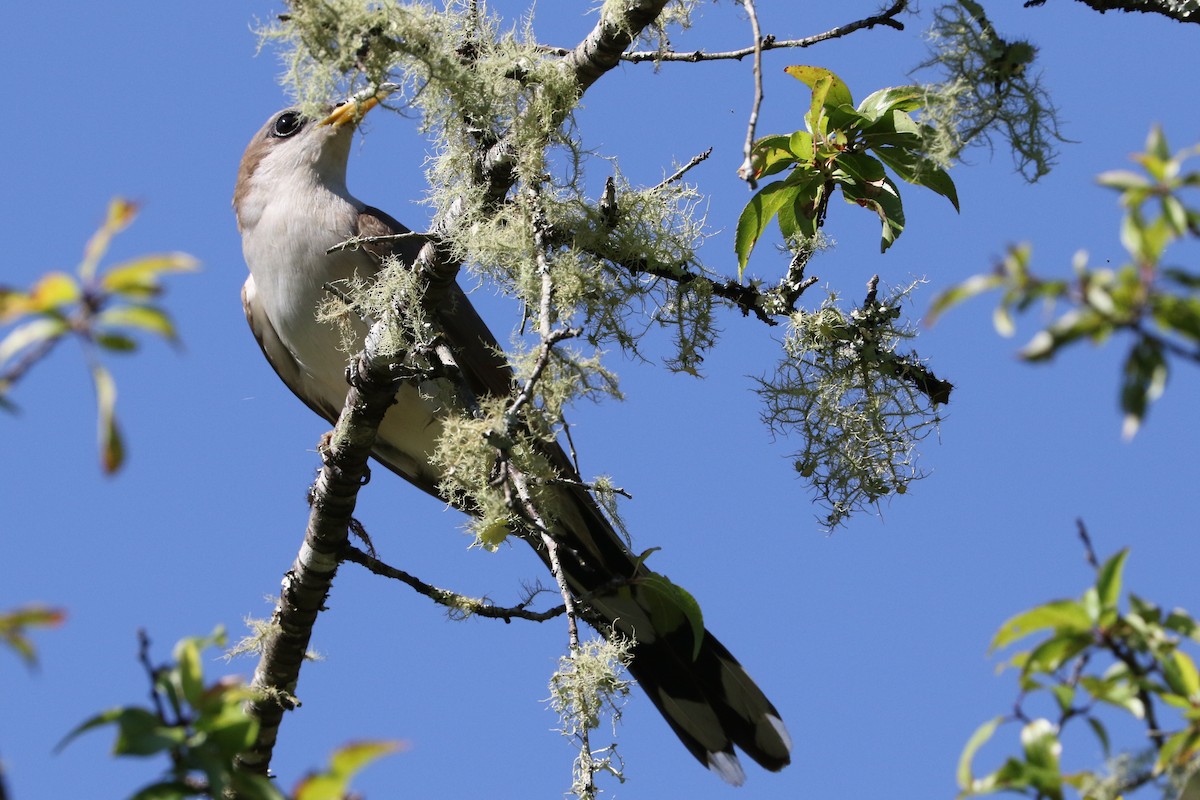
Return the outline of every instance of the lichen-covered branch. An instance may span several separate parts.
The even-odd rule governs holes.
[[[1137,12],[1158,14],[1181,23],[1200,23],[1200,4],[1193,0],[1076,0],[1103,14],[1108,11]],[[1024,7],[1033,7],[1045,5],[1046,0],[1026,0]]]
[[[373,573],[382,577],[401,581],[420,594],[447,608],[452,618],[478,617],[502,620],[508,622],[517,619],[536,622],[548,621],[565,613],[565,606],[559,605],[543,611],[532,611],[528,609],[529,599],[511,607],[497,606],[486,599],[474,598],[432,585],[400,569],[393,567],[354,547],[348,545],[343,552],[343,560],[361,565]]]
[[[301,665],[305,659],[315,620],[323,608],[348,540],[348,531],[358,492],[368,476],[367,462],[382,418],[394,401],[399,382],[389,359],[378,356],[378,323],[364,351],[355,358],[350,388],[342,414],[322,451],[323,467],[310,493],[311,510],[303,542],[291,569],[285,574],[279,601],[272,618],[270,629],[261,644],[261,656],[251,685],[263,698],[249,703],[248,712],[260,722],[259,734],[253,747],[239,756],[240,765],[253,772],[267,774],[283,713],[297,705],[296,690]]]

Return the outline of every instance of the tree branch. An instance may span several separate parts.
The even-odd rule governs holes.
[[[644,29],[658,17],[669,0],[635,0],[618,14],[602,15],[591,32],[574,49],[557,51],[563,58],[563,68],[569,72],[577,85],[580,97],[601,77],[618,64],[624,51]],[[506,136],[482,152],[479,161],[481,172],[480,187],[483,191],[485,208],[500,203],[515,183],[514,161],[517,145],[511,136]],[[451,228],[459,212],[453,203],[444,216],[436,221],[430,233],[433,238],[420,252],[416,263],[431,280],[432,301],[436,303],[445,287],[456,277],[460,264],[453,259],[449,249],[438,244],[441,235]]]
[[[547,621],[563,614],[566,609],[561,605],[540,612],[527,610],[531,599],[512,607],[497,606],[486,600],[476,599],[434,586],[404,571],[391,566],[347,543],[342,555],[343,560],[361,565],[376,575],[403,582],[418,593],[451,610],[452,615],[475,616],[502,620],[508,622],[517,619],[539,622]]]
[[[1161,0],[1077,0],[1102,14],[1111,10],[1126,12],[1137,12],[1158,14],[1181,23],[1200,23],[1200,12],[1193,10],[1189,11],[1170,8]],[[1045,5],[1046,0],[1028,0],[1023,5],[1027,8]]]
[[[675,171],[675,172],[653,187],[650,191],[658,191],[675,182],[681,179],[685,174],[696,166],[709,158],[713,151],[711,146],[701,153],[695,156],[686,164]]]
[[[763,39],[753,0],[741,0],[743,6],[746,10],[750,20],[754,42],[753,49],[753,66],[754,94],[744,146],[744,160],[738,171],[738,175],[753,189],[758,188],[752,163],[752,153],[759,114],[763,98],[762,64]]]
[[[710,52],[699,50],[689,52],[663,51],[637,51],[624,54],[622,60],[634,63],[672,61],[694,62],[718,60],[740,60],[755,53],[757,49],[764,51],[786,48],[806,48],[824,41],[843,37],[858,30],[882,26],[903,30],[905,26],[896,19],[908,7],[908,0],[896,0],[888,8],[878,14],[843,25],[812,36],[790,40],[778,40],[772,34],[762,37],[760,45],[730,51]]]
[[[380,357],[378,348],[382,323],[376,323],[368,335],[366,347],[353,363],[349,391],[339,421],[320,452],[324,463],[310,494],[311,509],[303,543],[291,568],[284,576],[280,598],[273,615],[270,633],[266,637],[251,686],[263,695],[248,705],[248,713],[261,723],[256,743],[238,758],[239,765],[252,772],[267,775],[283,711],[295,707],[296,686],[317,616],[322,611],[341,557],[347,545],[348,531],[358,492],[368,477],[367,460],[375,441],[380,421],[393,403],[399,382],[388,358]]]

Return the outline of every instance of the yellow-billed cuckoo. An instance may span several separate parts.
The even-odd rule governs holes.
[[[348,390],[341,331],[315,317],[330,284],[353,276],[368,277],[379,271],[381,258],[391,252],[412,265],[422,241],[401,238],[360,248],[327,252],[349,238],[404,233],[409,230],[388,215],[355,199],[346,188],[347,162],[354,129],[362,115],[378,100],[338,104],[322,119],[309,119],[294,108],[278,112],[254,136],[242,157],[233,201],[250,275],[243,288],[243,303],[248,322],[266,357],[284,383],[313,410],[331,422],[336,421]],[[776,709],[722,644],[706,631],[697,651],[685,614],[662,611],[663,596],[627,579],[650,574],[631,554],[591,496],[581,487],[563,449],[552,445],[545,454],[565,478],[555,508],[555,534],[569,584],[578,594],[588,593],[587,606],[619,632],[635,639],[631,672],[689,751],[729,783],[740,784],[745,777],[734,749],[736,745],[766,769],[779,770],[790,762],[790,739]],[[382,422],[373,455],[378,461],[425,491],[438,497],[439,470],[430,460],[444,416],[460,412],[405,385]],[[507,396],[512,374],[495,339],[456,283],[438,312],[439,321],[467,382],[476,393]]]

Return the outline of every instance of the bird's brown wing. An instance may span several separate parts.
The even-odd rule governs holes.
[[[472,391],[479,395],[506,396],[511,390],[512,373],[501,347],[460,286],[453,281],[444,291],[436,311],[460,368]],[[359,237],[411,235],[408,228],[383,211],[367,205],[359,214]],[[425,242],[424,237],[412,235],[404,238],[390,239],[365,245],[366,249],[380,260],[392,254],[407,264],[413,264]]]

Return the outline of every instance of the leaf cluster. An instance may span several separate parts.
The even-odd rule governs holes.
[[[1004,336],[1013,334],[1013,312],[1025,312],[1036,303],[1066,303],[1067,309],[1036,334],[1019,354],[1031,362],[1049,361],[1066,348],[1082,341],[1102,344],[1117,333],[1127,333],[1134,341],[1124,360],[1119,400],[1125,437],[1134,435],[1145,418],[1150,404],[1164,392],[1171,358],[1200,363],[1200,271],[1167,262],[1167,248],[1183,240],[1200,238],[1200,208],[1183,193],[1200,187],[1200,171],[1184,169],[1188,159],[1200,152],[1200,147],[1192,147],[1172,154],[1160,129],[1156,127],[1149,134],[1144,151],[1133,156],[1145,174],[1124,170],[1104,172],[1097,182],[1120,193],[1120,203],[1125,210],[1119,235],[1130,260],[1116,268],[1089,266],[1087,254],[1081,251],[1074,260],[1074,280],[1041,278],[1030,271],[1031,246],[1025,244],[1013,247],[992,273],[975,276],[947,290],[933,302],[927,318],[931,323],[950,308],[986,291],[1002,292],[994,317],[996,328]]]
[[[270,778],[240,768],[235,759],[255,743],[260,724],[245,711],[246,702],[259,695],[232,675],[206,684],[200,655],[210,647],[224,648],[226,641],[224,630],[218,627],[210,636],[185,638],[176,644],[170,663],[155,667],[148,662],[148,641],[142,637],[142,660],[150,675],[152,707],[134,706],[117,707],[90,717],[70,732],[58,746],[60,750],[83,733],[110,725],[117,731],[112,753],[124,757],[169,756],[170,765],[164,778],[135,792],[129,800],[180,800],[193,797],[236,797],[242,800],[289,800]],[[292,800],[342,800],[348,796],[350,782],[359,771],[377,759],[401,749],[402,744],[392,741],[361,741],[336,749],[326,769],[303,777],[290,796]]]
[[[1142,725],[1154,751],[1148,769],[1124,774],[1118,787],[1109,786],[1107,796],[1118,797],[1141,786],[1192,772],[1200,755],[1200,672],[1184,645],[1200,643],[1200,623],[1182,609],[1166,610],[1130,592],[1125,610],[1121,603],[1123,572],[1129,551],[1125,548],[1097,567],[1095,581],[1078,599],[1052,601],[1016,615],[1003,624],[991,642],[991,651],[1002,649],[1030,636],[1043,635],[1033,645],[1012,655],[1006,663],[1019,671],[1020,698],[1013,716],[992,718],[973,733],[961,756],[957,775],[962,797],[1007,790],[1036,798],[1063,798],[1064,787],[1073,787],[1085,797],[1098,797],[1096,787],[1106,783],[1105,776],[1091,770],[1065,774],[1061,761],[1063,731],[1079,721],[1085,722],[1106,756],[1111,755],[1111,736],[1102,711],[1115,708]],[[1009,757],[997,770],[976,777],[973,765],[979,749],[1006,723],[1020,724],[1021,754]],[[1057,717],[1026,717],[1022,706],[1032,696],[1046,697]],[[1176,716],[1174,724],[1162,717],[1168,710]]]
[[[115,415],[116,385],[111,373],[99,358],[99,353],[130,353],[138,348],[137,333],[156,335],[177,344],[176,328],[166,310],[154,302],[163,292],[162,279],[166,274],[197,269],[197,261],[183,253],[148,254],[101,270],[98,266],[113,237],[131,224],[137,213],[137,204],[118,198],[111,202],[104,223],[85,246],[84,257],[74,275],[55,270],[44,275],[27,291],[0,286],[0,324],[15,325],[0,341],[0,408],[12,410],[16,407],[6,398],[14,384],[34,365],[68,337],[79,341],[86,355],[97,398],[98,436],[102,467],[107,474],[119,470],[126,452]]]
[[[812,95],[803,130],[764,137],[755,143],[749,160],[752,180],[786,172],[787,176],[760,189],[741,213],[737,227],[735,249],[741,274],[755,245],[774,218],[786,242],[811,239],[824,222],[831,193],[839,187],[846,202],[875,212],[882,222],[881,251],[886,251],[902,231],[905,223],[900,193],[888,170],[908,182],[925,187],[947,198],[958,209],[956,189],[947,172],[930,156],[934,131],[914,119],[910,113],[922,108],[927,93],[919,86],[892,87],[875,91],[855,107],[849,87],[831,70],[809,66],[790,66],[786,72],[811,87]]]
[[[243,704],[256,695],[237,678],[227,677],[205,684],[200,654],[209,647],[224,647],[225,635],[219,627],[211,636],[185,638],[175,645],[172,663],[151,668],[145,654],[147,644],[143,638],[143,658],[150,673],[152,706],[120,706],[98,714],[81,723],[64,738],[60,749],[83,733],[109,725],[116,729],[113,755],[143,757],[164,754],[171,760],[165,777],[133,794],[130,800],[173,800],[200,796],[224,797],[229,791],[249,800],[282,800],[283,796],[267,777],[235,769],[234,758],[254,743],[259,723],[246,714]]]

